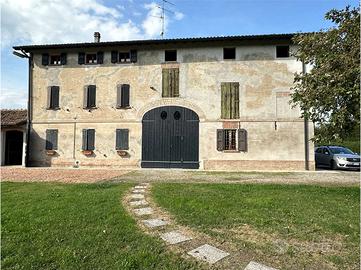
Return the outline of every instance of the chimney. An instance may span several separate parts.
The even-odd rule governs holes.
[[[101,34],[98,32],[94,32],[94,42],[96,43],[100,42],[100,40]]]

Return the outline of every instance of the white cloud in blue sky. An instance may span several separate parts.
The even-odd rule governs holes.
[[[105,2],[98,0],[28,0],[24,1],[8,0],[1,0],[1,30],[2,68],[1,92],[0,107],[26,107],[26,72],[24,76],[24,82],[20,85],[15,78],[6,78],[13,75],[5,69],[10,62],[3,62],[3,55],[11,61],[11,57],[15,60],[14,56],[9,56],[12,46],[16,44],[38,44],[80,42],[91,42],[95,31],[101,32],[101,41],[159,38],[162,28],[160,17],[161,12],[157,3],[151,2],[139,4],[135,7],[134,1],[120,1],[116,4],[107,6]],[[166,29],[171,21],[181,20],[184,15],[179,11],[166,17],[165,22]],[[133,8],[138,18],[134,20],[128,11]],[[24,62],[24,59],[16,59]]]

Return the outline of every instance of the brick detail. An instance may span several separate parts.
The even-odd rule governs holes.
[[[237,122],[235,121],[224,121],[223,124],[223,129],[238,129],[240,125],[238,121]]]

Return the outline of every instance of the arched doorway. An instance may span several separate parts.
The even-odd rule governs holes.
[[[23,131],[12,130],[10,131],[6,131],[5,142],[5,165],[22,165],[23,142]]]
[[[199,169],[199,116],[193,111],[184,107],[176,106],[164,106],[150,110],[143,116],[142,125],[142,159],[141,166],[144,168],[184,168]]]

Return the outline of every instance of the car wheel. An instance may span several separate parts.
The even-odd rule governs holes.
[[[338,168],[337,167],[336,164],[334,160],[331,160],[330,167],[330,169],[334,170]]]

